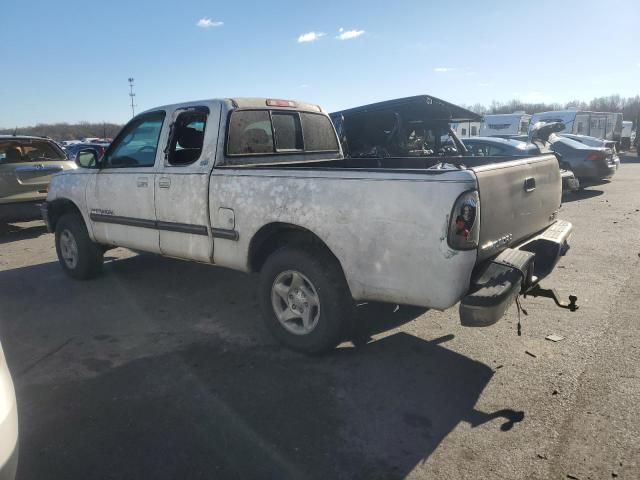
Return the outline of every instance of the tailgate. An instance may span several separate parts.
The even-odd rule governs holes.
[[[554,221],[561,203],[562,183],[560,171],[557,159],[554,155],[543,155],[500,163],[495,163],[473,168],[477,178],[481,209],[480,237],[478,253],[478,262],[492,257],[505,248],[520,242],[544,229]]]

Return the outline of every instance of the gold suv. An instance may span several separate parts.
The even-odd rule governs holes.
[[[45,201],[50,180],[53,175],[64,170],[77,168],[75,162],[68,159],[63,150],[53,141],[47,138],[23,136],[6,136],[0,135],[0,223],[40,218],[39,204]]]

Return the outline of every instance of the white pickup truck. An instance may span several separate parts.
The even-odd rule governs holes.
[[[138,115],[126,125],[100,160],[91,149],[78,154],[79,168],[54,176],[42,213],[49,230],[55,232],[56,249],[62,269],[74,279],[88,279],[99,273],[105,250],[118,246],[260,274],[258,296],[269,331],[288,347],[311,354],[337,346],[349,329],[356,302],[382,302],[446,309],[459,302],[462,324],[481,327],[496,322],[519,294],[539,290],[538,281],[552,271],[559,257],[566,252],[572,225],[556,218],[561,199],[561,180],[556,157],[550,155],[494,161],[485,158],[437,155],[442,127],[464,109],[429,96],[412,97],[409,122],[395,129],[394,136],[422,142],[419,150],[376,159],[345,157],[331,119],[316,105],[294,101],[257,98],[220,99],[162,106]],[[378,114],[369,119],[345,110],[344,125],[388,133]],[[390,110],[410,107],[382,102]]]

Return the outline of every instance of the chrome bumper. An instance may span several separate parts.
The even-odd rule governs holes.
[[[538,235],[514,248],[506,249],[493,259],[477,266],[469,293],[461,300],[459,310],[461,324],[465,326],[488,326],[497,322],[511,305],[519,294],[524,293],[538,284],[540,280],[551,273],[561,256],[565,255],[569,248],[569,240],[572,230],[571,223],[559,220]]]

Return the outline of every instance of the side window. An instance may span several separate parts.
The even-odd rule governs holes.
[[[208,112],[203,110],[190,110],[179,114],[174,124],[167,159],[169,164],[179,166],[191,164],[200,158],[202,152]]]
[[[276,151],[299,151],[303,150],[303,145],[302,130],[299,117],[297,113],[280,113],[272,112],[273,129],[275,134],[275,139]]]
[[[497,156],[504,155],[504,153],[505,153],[503,148],[491,145],[487,147],[487,155],[490,156]]]
[[[154,112],[135,119],[129,123],[115,141],[106,157],[104,161],[104,168],[150,167],[154,165],[159,138],[165,116],[165,112]]]
[[[265,110],[259,110],[255,111],[237,111],[233,112],[229,123],[228,142],[228,154],[233,155],[269,153],[273,153],[273,137],[269,112]]]
[[[323,115],[308,113],[300,113],[304,138],[304,143],[305,151],[310,152],[330,151],[334,152],[339,150],[336,136],[330,119]]]
[[[472,143],[474,144],[466,145],[467,148],[473,156],[486,156],[485,149],[486,151],[486,146],[483,144]]]

